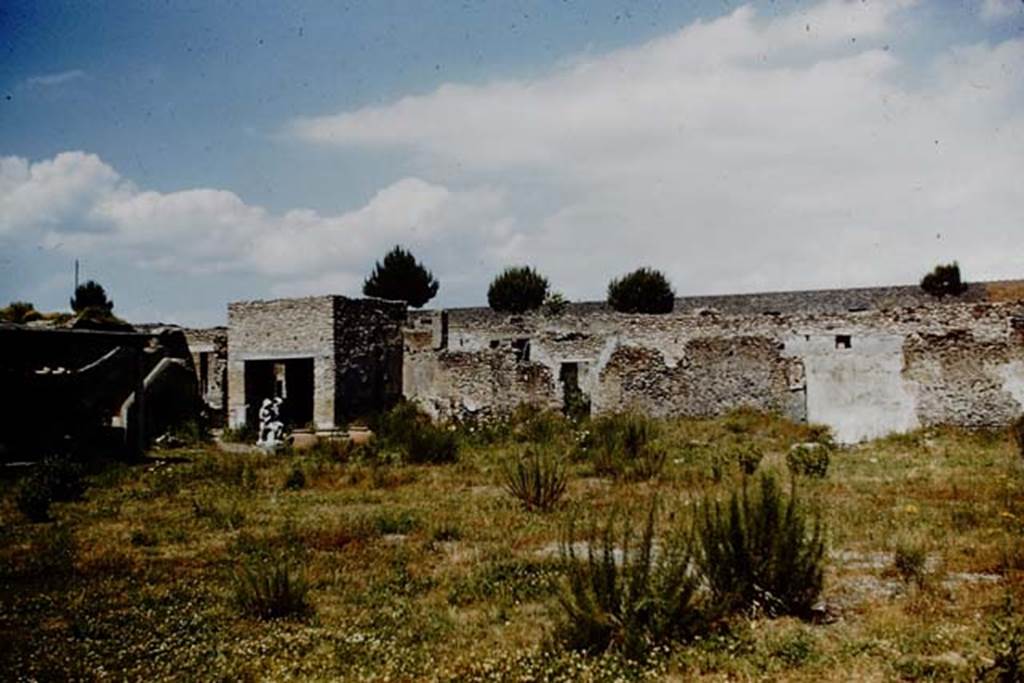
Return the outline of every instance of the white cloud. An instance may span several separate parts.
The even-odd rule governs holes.
[[[490,225],[500,231],[504,199],[501,194],[484,188],[457,192],[416,178],[404,178],[383,189],[357,210],[336,215],[323,215],[311,210],[298,210],[276,215],[225,190],[196,189],[167,193],[140,190],[95,155],[78,152],[64,152],[52,159],[33,163],[18,157],[0,158],[0,236],[23,242],[33,242],[77,255],[102,254],[136,262],[140,266],[181,273],[244,272],[268,276],[275,292],[323,293],[329,291],[357,294],[363,274],[395,242],[411,246],[426,262],[453,265],[444,248],[453,242],[473,246]]]
[[[30,77],[25,80],[26,85],[47,87],[59,85],[85,77],[86,73],[79,69],[76,69],[41,75]]]
[[[1024,167],[1024,40],[950,48],[929,62],[908,64],[898,48],[907,37],[928,31],[910,2],[827,2],[767,20],[747,6],[715,21],[699,22],[642,45],[564,64],[539,79],[497,81],[480,85],[446,84],[430,93],[336,115],[296,118],[287,130],[313,144],[406,149],[429,169],[463,169],[468,178],[480,173],[531,190],[532,204],[516,195],[509,198],[517,227],[491,249],[494,257],[537,264],[572,296],[600,297],[608,277],[645,262],[669,270],[681,292],[851,285],[913,281],[937,260],[958,258],[970,277],[1022,276],[1015,254],[1021,233],[1019,202],[1014,199]]]
[[[981,5],[980,12],[981,18],[987,21],[996,21],[1008,18],[1012,16],[1024,14],[1024,4],[1019,0],[984,0]]]

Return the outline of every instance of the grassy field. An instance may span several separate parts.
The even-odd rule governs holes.
[[[773,471],[788,484],[787,454],[793,444],[821,438],[821,432],[770,417],[743,412],[715,421],[671,421],[659,424],[657,442],[667,456],[661,473],[651,479],[605,476],[583,449],[586,433],[552,418],[490,431],[460,429],[457,462],[414,466],[348,448],[282,456],[221,452],[212,446],[153,452],[144,464],[95,466],[82,500],[52,505],[53,522],[29,523],[16,504],[17,482],[5,481],[0,504],[0,668],[5,679],[288,680],[614,680],[645,678],[672,680],[971,680],[984,668],[1024,655],[1024,628],[1015,606],[1024,605],[1024,461],[1006,434],[929,430],[832,451],[827,477],[799,477],[797,490],[807,510],[820,515],[826,529],[827,563],[822,601],[813,620],[737,613],[693,641],[658,646],[644,661],[628,662],[614,652],[590,656],[563,648],[554,634],[563,614],[558,598],[564,588],[565,560],[559,548],[570,520],[605,519],[614,509],[641,516],[656,497],[660,528],[684,528],[701,501],[736,489],[743,476],[735,454],[762,453],[759,471]],[[571,456],[567,492],[550,512],[526,511],[502,484],[503,463],[533,444]],[[307,606],[284,618],[262,618],[244,606],[244,587],[260,567],[285,567],[290,583],[308,586]]]

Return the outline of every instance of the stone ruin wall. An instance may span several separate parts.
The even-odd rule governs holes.
[[[335,379],[336,357],[334,339],[334,296],[320,296],[306,298],[237,302],[228,304],[228,345],[229,349],[228,378],[229,393],[228,414],[229,425],[236,428],[245,425],[248,411],[259,411],[259,406],[246,406],[245,389],[245,361],[274,360],[308,357],[313,359],[314,390],[313,405],[313,420],[318,428],[330,429],[335,426]]]
[[[484,308],[412,313],[405,334],[404,389],[406,396],[437,416],[505,414],[524,401],[558,409],[563,403],[562,363],[577,363],[579,388],[590,397],[593,414],[633,407],[655,415],[713,416],[743,405],[830,425],[840,440],[849,442],[929,425],[999,426],[1024,411],[1024,303],[958,302],[877,310],[842,310],[840,306],[821,306],[820,312],[724,314],[713,310],[686,309],[666,315],[619,315],[599,305],[576,305],[558,317],[498,315]]]
[[[337,424],[349,417],[360,415],[398,401],[402,395],[402,331],[406,318],[405,303],[371,299],[352,299],[334,296],[334,334]]]
[[[227,327],[214,327],[212,328],[187,328],[183,329],[200,384],[203,379],[200,375],[202,364],[202,355],[206,354],[207,366],[205,391],[202,392],[202,398],[216,425],[224,424],[226,408],[228,352],[227,344],[228,338]]]
[[[318,430],[333,430],[348,417],[374,411],[395,401],[401,396],[402,358],[402,331],[406,317],[404,304],[376,299],[351,299],[339,296],[321,296],[304,298],[230,303],[228,308],[229,326],[228,343],[229,425],[238,427],[245,424],[248,412],[258,410],[258,406],[245,406],[245,362],[250,361],[281,361],[300,358],[313,358],[313,423]]]

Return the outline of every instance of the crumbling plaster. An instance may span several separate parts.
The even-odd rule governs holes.
[[[633,407],[655,415],[714,415],[739,406],[750,406],[832,426],[838,439],[848,442],[937,423],[982,426],[1001,425],[1021,412],[1024,395],[1024,346],[1018,322],[1024,312],[1022,303],[942,303],[881,310],[729,314],[708,310],[687,310],[665,315],[623,315],[595,305],[574,306],[563,316],[500,315],[486,309],[447,310],[444,339],[437,334],[439,312],[419,313],[405,333],[404,393],[436,415],[508,412],[523,400],[551,407],[561,406],[563,389],[558,378],[562,363],[578,363],[580,388],[590,397],[594,414]]]

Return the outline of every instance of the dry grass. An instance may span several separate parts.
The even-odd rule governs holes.
[[[295,456],[277,458],[193,450],[177,453],[184,460],[94,473],[84,501],[54,504],[55,523],[31,524],[16,510],[13,485],[5,483],[0,501],[0,668],[9,678],[114,678],[165,680],[194,677],[251,680],[491,680],[498,679],[601,680],[647,676],[677,680],[823,680],[968,679],[992,657],[990,620],[1008,592],[1024,600],[1024,463],[1005,435],[934,429],[835,451],[826,479],[800,479],[801,494],[824,515],[831,561],[825,580],[825,614],[815,623],[789,619],[737,620],[730,629],[688,645],[665,648],[645,664],[546,650],[558,614],[559,540],[569,516],[621,508],[642,510],[657,496],[663,517],[686,515],[695,501],[724,492],[743,476],[740,467],[716,462],[716,455],[752,445],[765,455],[761,465],[788,477],[784,459],[790,445],[815,438],[814,430],[758,414],[740,413],[720,420],[667,421],[658,440],[669,453],[662,476],[652,481],[618,481],[595,477],[590,462],[572,464],[565,505],[543,515],[525,512],[501,487],[500,462],[523,447],[518,434],[463,439],[456,465],[371,466]],[[284,556],[303,568],[311,610],[304,618],[265,622],[244,614],[233,600],[232,577],[244,563]],[[900,546],[926,549],[923,580],[903,581],[893,559]],[[296,464],[305,472],[306,487],[292,491],[283,486]],[[546,435],[570,451],[576,435],[566,432]]]

